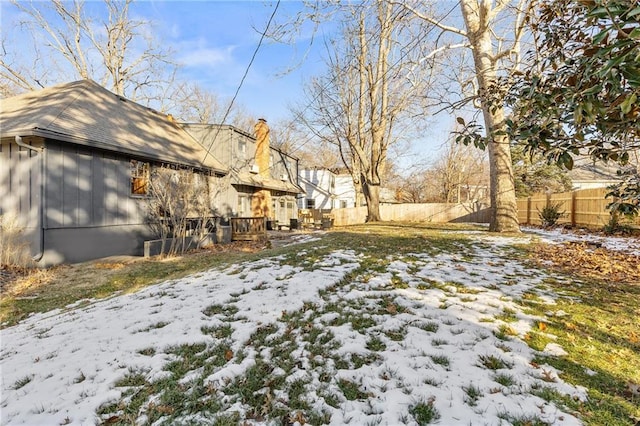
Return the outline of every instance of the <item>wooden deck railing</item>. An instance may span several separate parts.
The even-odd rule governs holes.
[[[266,217],[239,217],[237,218],[231,218],[230,220],[232,235],[232,241],[243,240],[259,240],[267,237]]]
[[[327,229],[333,227],[333,221],[334,217],[331,209],[298,209],[298,217],[299,223],[302,228],[318,228]]]

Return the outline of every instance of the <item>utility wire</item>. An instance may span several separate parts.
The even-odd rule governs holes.
[[[222,120],[222,124],[224,124],[242,87],[244,82],[261,46],[266,35],[278,9],[281,0],[278,0],[272,13],[267,23],[266,27],[264,31],[261,35],[258,45],[256,47],[248,65],[231,101],[230,102],[228,107]],[[210,153],[213,144],[216,140],[220,131],[221,127],[219,126],[214,137],[208,147],[205,155],[202,161],[203,166]]]
[[[226,120],[230,112],[234,102],[238,94],[268,30],[277,10],[281,0],[278,1],[263,33],[249,64],[232,100],[222,120],[223,125]],[[305,106],[302,110],[296,113],[293,121],[303,118],[303,115],[324,92],[335,82],[338,77],[337,73],[336,75],[322,85],[314,97]],[[306,145],[317,137],[321,130],[328,128],[328,124],[323,124],[319,130],[314,131],[314,135],[307,137],[305,141],[293,148],[290,152],[284,153],[287,156],[292,157],[294,153],[300,150]],[[384,76],[393,71],[395,66],[399,64],[409,53],[413,49],[406,49],[400,57],[383,75],[378,77],[377,81]],[[420,43],[437,27],[433,26],[412,43],[413,47],[417,46]],[[204,162],[210,153],[212,145],[214,144],[220,132],[222,126],[218,126],[215,134],[210,143],[203,161]],[[459,5],[458,1],[454,6],[443,15],[439,20],[447,18]],[[366,42],[371,41],[376,34],[371,34]],[[358,94],[358,99],[362,95]]]

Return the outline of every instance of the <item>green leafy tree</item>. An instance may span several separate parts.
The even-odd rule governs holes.
[[[538,49],[527,72],[521,75],[512,87],[508,101],[514,113],[512,120],[508,120],[509,132],[514,140],[524,142],[528,152],[541,152],[549,159],[569,169],[573,167],[573,157],[587,154],[596,160],[618,163],[621,167],[622,184],[609,195],[620,197],[611,205],[614,209],[629,214],[637,214],[640,206],[640,193],[638,189],[638,168],[629,161],[640,147],[640,6],[636,0],[550,0],[541,4],[538,14],[532,18],[533,33]]]

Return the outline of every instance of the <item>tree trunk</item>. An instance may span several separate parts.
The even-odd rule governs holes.
[[[504,113],[501,107],[491,112],[488,107],[483,107],[484,120],[488,135],[492,135],[488,145],[489,156],[491,213],[490,231],[499,232],[520,232],[518,217],[509,140],[505,134],[496,135],[495,132],[504,129]]]
[[[519,228],[509,140],[504,133],[506,129],[504,118],[504,111],[502,105],[497,103],[490,105],[487,101],[487,95],[496,79],[496,63],[492,45],[491,32],[491,27],[486,24],[492,13],[489,2],[479,2],[475,0],[461,0],[461,8],[467,31],[467,36],[473,49],[474,64],[479,88],[479,92],[486,132],[489,157],[491,213],[490,231],[499,232],[519,232]]]
[[[363,190],[365,199],[367,204],[367,208],[368,214],[365,222],[378,222],[382,220],[380,214],[380,199],[379,201],[380,185],[373,185],[369,184],[365,181],[363,184]]]

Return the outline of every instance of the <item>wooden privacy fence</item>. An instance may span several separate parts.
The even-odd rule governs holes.
[[[610,219],[610,215],[607,206],[612,200],[605,198],[608,191],[606,188],[595,188],[563,193],[551,194],[538,194],[525,198],[517,199],[519,222],[522,224],[541,225],[542,223],[539,214],[545,207],[559,203],[560,211],[564,213],[562,217],[558,220],[558,224],[568,224],[572,226],[601,227],[605,225]],[[636,219],[634,224],[640,224],[640,220]]]
[[[480,203],[464,203],[460,204],[444,203],[425,203],[417,204],[408,203],[404,204],[383,204],[379,207],[382,221],[397,221],[430,222],[442,223],[449,222],[461,222],[488,223],[490,218],[490,212],[488,206]],[[335,226],[345,226],[365,223],[367,212],[367,207],[356,207],[352,208],[333,209],[332,212]]]

